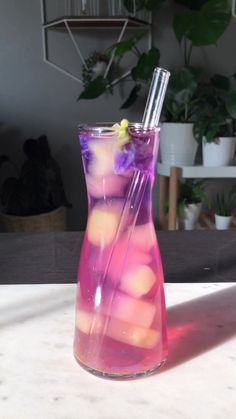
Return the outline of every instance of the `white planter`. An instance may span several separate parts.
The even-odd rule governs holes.
[[[202,207],[202,203],[197,203],[199,204],[189,204],[189,205],[185,207],[185,216],[183,220],[184,229],[187,230],[193,230],[199,218]]]
[[[227,166],[232,164],[233,159],[235,151],[235,143],[236,137],[221,137],[215,142],[207,143],[203,137],[203,165],[206,166]]]
[[[160,137],[160,146],[161,160],[162,162],[171,166],[192,166],[194,162],[198,145],[193,135],[193,123],[166,123],[168,122],[162,124],[161,128]]]
[[[232,220],[232,216],[222,216],[215,214],[215,221],[216,229],[219,230],[225,230],[229,229]]]

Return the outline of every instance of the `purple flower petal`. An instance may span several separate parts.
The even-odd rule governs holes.
[[[91,157],[91,151],[90,151],[88,146],[89,136],[85,133],[81,132],[79,135],[79,138],[81,150],[82,155],[87,159],[90,159]]]
[[[135,148],[133,144],[129,143],[121,150],[116,153],[115,160],[114,170],[116,174],[120,173],[124,173],[126,171],[131,167],[132,167],[135,157]]]

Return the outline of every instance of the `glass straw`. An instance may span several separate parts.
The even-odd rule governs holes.
[[[154,71],[152,80],[146,104],[142,122],[144,131],[146,129],[151,129],[158,125],[163,104],[170,75],[170,72],[162,68],[157,67]]]

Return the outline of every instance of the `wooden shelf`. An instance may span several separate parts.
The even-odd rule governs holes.
[[[197,230],[216,230],[215,225],[214,214],[210,213],[201,213],[197,224],[196,227]],[[233,219],[230,228],[231,229],[235,230],[236,228],[236,215],[233,215]]]
[[[181,172],[181,177],[186,178],[236,178],[236,166],[215,167],[195,166],[178,166],[178,170],[179,168]],[[170,176],[170,174],[171,166],[167,165],[163,163],[158,163],[157,169],[158,173],[159,174],[163,176]]]
[[[77,30],[86,29],[118,29],[122,28],[125,22],[127,22],[127,28],[131,29],[146,28],[150,26],[150,23],[142,21],[138,19],[129,17],[121,17],[117,18],[107,17],[91,17],[85,16],[87,17],[63,17],[59,19],[48,22],[42,26],[46,29],[64,30],[66,29],[65,22],[69,25],[71,29]]]

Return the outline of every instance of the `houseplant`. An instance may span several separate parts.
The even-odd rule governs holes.
[[[176,0],[176,2],[187,7],[175,13],[173,21],[173,28],[183,54],[183,68],[176,72],[173,72],[173,76],[176,80],[169,84],[169,95],[167,94],[166,103],[165,122],[163,125],[161,133],[161,147],[162,161],[171,165],[193,165],[197,147],[192,133],[193,123],[196,119],[197,105],[198,101],[197,92],[197,85],[199,82],[199,71],[195,70],[195,75],[191,63],[191,59],[194,48],[216,44],[217,40],[222,36],[229,24],[231,17],[230,7],[227,0],[212,0],[208,1],[200,0]]]
[[[95,99],[107,92],[113,95],[114,86],[121,84],[126,83],[126,86],[131,85],[131,88],[124,89],[129,92],[121,108],[127,108],[131,106],[141,97],[142,93],[147,94],[154,68],[159,65],[160,53],[158,49],[154,46],[149,46],[145,51],[139,49],[139,42],[144,36],[148,34],[148,31],[143,31],[133,36],[112,45],[103,53],[98,53],[97,56],[102,56],[102,65],[99,66],[102,70],[99,75],[90,65],[90,60],[91,56],[88,57],[88,62],[82,66],[83,80],[84,89],[79,95],[78,100],[87,99]],[[142,10],[153,11],[157,10],[167,0],[137,0],[134,7],[134,0],[123,0],[124,5],[132,17],[134,10],[138,11]],[[133,55],[134,60],[134,64],[128,71],[126,65],[126,70],[122,71],[122,65],[125,57]],[[112,57],[112,63],[110,68],[108,64],[104,72],[104,63],[108,63]],[[87,65],[89,61],[89,67]]]
[[[196,95],[198,85],[201,75],[201,71],[190,67],[183,67],[182,69],[173,72],[169,84],[165,101],[164,112],[164,119],[165,121],[162,126],[161,133],[160,149],[162,162],[174,166],[189,165],[193,165],[198,145],[193,135],[193,124],[192,120],[194,119],[197,103],[199,100]]]
[[[61,230],[65,229],[65,207],[72,207],[68,201],[65,194],[59,165],[52,156],[48,141],[46,136],[42,135],[37,139],[29,139],[25,141],[23,148],[26,159],[19,171],[15,164],[10,160],[8,156],[0,156],[0,165],[7,170],[7,165],[12,165],[16,172],[16,176],[12,176],[5,179],[1,186],[0,193],[2,208],[2,212],[0,215],[0,222],[6,231],[42,231]]]
[[[227,195],[224,192],[216,194],[215,198],[214,198],[212,206],[215,214],[215,222],[216,228],[217,230],[221,230],[228,229],[230,226],[232,219],[232,212],[235,201],[236,188],[234,186]]]
[[[198,220],[202,207],[202,201],[206,200],[205,189],[206,181],[205,179],[197,181],[191,179],[181,180],[180,185],[178,201],[178,215],[180,220],[183,224],[185,230],[193,230]]]
[[[105,74],[100,74],[93,78],[84,82],[84,89],[79,96],[77,100],[88,99],[94,99],[102,95],[107,92],[113,94],[114,86],[120,83],[131,83],[132,86],[124,102],[121,106],[121,109],[128,108],[140,97],[141,91],[148,91],[148,87],[150,83],[154,69],[159,65],[160,53],[158,49],[154,47],[150,48],[147,52],[141,52],[138,46],[139,41],[145,36],[144,32],[117,43],[108,48],[102,56],[107,57],[106,61],[108,61],[111,56],[113,56],[113,63],[111,69],[113,69],[113,75],[109,71],[105,77]],[[135,64],[130,70],[121,75],[121,63],[127,53],[132,53],[135,58]],[[83,66],[82,70],[83,74],[87,74]]]
[[[199,97],[200,101],[198,102],[199,110],[197,120],[194,127],[194,134],[198,142],[202,142],[203,148],[203,165],[208,166],[221,166],[230,165],[233,159],[235,150],[236,120],[236,91],[232,86],[231,79],[225,76],[219,75],[214,75],[208,82],[203,84],[199,90]]]

